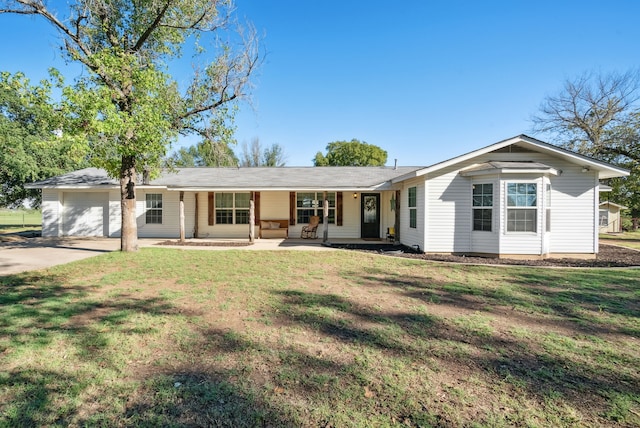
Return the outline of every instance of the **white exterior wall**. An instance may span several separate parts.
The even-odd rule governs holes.
[[[116,189],[109,192],[109,237],[121,237],[121,205],[120,190]],[[136,196],[139,197],[139,194]]]
[[[56,189],[42,189],[42,236],[47,237],[56,237],[61,235],[61,224],[60,224],[62,216],[62,192]]]
[[[427,183],[428,194],[426,198],[427,222],[426,244],[424,248],[426,252],[471,252],[471,234],[472,224],[471,201],[471,178],[459,176],[459,168],[450,167],[439,171],[437,175],[429,177]]]
[[[597,179],[595,172],[582,172],[582,167],[546,154],[528,152],[524,153],[490,153],[439,171],[434,175],[426,177],[426,188],[428,192],[426,199],[426,244],[423,248],[427,252],[482,252],[500,254],[588,253],[597,253],[597,214],[598,210]],[[536,233],[520,233],[506,232],[506,183],[518,181],[536,182],[538,186],[538,212]],[[544,163],[562,171],[558,176],[550,175],[548,179],[540,175],[526,175],[522,174],[464,177],[459,174],[460,169],[490,161],[532,161]],[[494,182],[494,232],[472,232],[472,200],[471,187],[474,182]],[[545,194],[547,181],[551,183],[551,231],[546,235],[545,210],[546,198]],[[408,213],[403,213],[402,242],[414,243],[408,235]],[[406,188],[412,186],[415,180],[405,182],[402,198],[406,198]],[[406,201],[402,200],[402,208],[406,210]]]
[[[344,192],[343,193],[343,225],[339,226],[330,223],[328,233],[329,240],[344,238],[359,238],[361,225],[360,218],[360,210],[361,196],[359,192],[357,198],[353,199],[353,192]],[[293,238],[300,237],[302,227],[307,224],[297,224],[289,227],[289,236]],[[318,238],[323,237],[324,228],[324,224],[320,224],[317,233]],[[287,216],[282,218],[288,218],[288,201],[289,193],[286,191],[287,199]],[[266,192],[260,194],[264,195]]]
[[[499,205],[500,221],[499,225],[500,229],[500,237],[499,254],[522,254],[539,255],[543,254],[543,234],[545,234],[544,211],[544,205],[545,198],[543,188],[543,177],[537,175],[509,174],[501,175],[500,186],[500,198]],[[536,232],[507,232],[507,183],[536,183],[537,203]]]
[[[598,182],[595,172],[582,172],[581,166],[566,165],[560,168],[564,171],[559,177],[551,177],[552,194],[551,199],[551,226],[550,253],[598,253],[598,211],[599,207]]]
[[[208,192],[204,191],[198,193],[198,238],[222,239],[226,238],[233,239],[248,239],[250,224],[245,224],[236,225],[234,224],[220,224],[208,225]],[[191,194],[191,205],[189,208],[191,217],[194,218],[195,214],[193,210],[195,209],[195,197]],[[187,193],[185,193],[185,212],[187,201]],[[256,226],[255,231],[257,237],[259,229]],[[261,199],[265,194],[261,193]],[[246,192],[234,192],[237,193],[248,193]],[[215,219],[215,210],[214,217]]]
[[[468,198],[470,202],[470,227],[469,225],[471,243],[470,244],[471,252],[476,253],[498,254],[500,250],[500,225],[501,217],[500,182],[497,175],[490,175],[481,177],[473,177],[470,183],[468,193]],[[473,231],[473,184],[493,184],[492,231]]]
[[[137,193],[136,208],[138,235],[141,238],[176,238],[180,236],[180,206],[179,202],[180,196],[180,191],[165,191],[153,189],[138,189]],[[162,194],[162,224],[146,224],[146,194]],[[185,236],[189,238],[193,237],[194,231],[195,202],[194,193],[190,192],[185,192],[184,196],[185,228]]]
[[[403,245],[414,248],[417,246],[423,251],[425,251],[425,235],[427,232],[428,216],[425,195],[425,182],[423,178],[417,178],[405,182],[401,190],[400,213],[400,241]],[[410,218],[408,202],[408,189],[416,186],[417,210],[417,228],[410,228]]]
[[[381,210],[380,214],[381,230],[381,238],[386,240],[387,232],[388,228],[395,226],[395,204],[392,211],[392,206],[391,199],[395,197],[395,190],[393,191],[389,191],[381,192],[380,196],[381,200]]]

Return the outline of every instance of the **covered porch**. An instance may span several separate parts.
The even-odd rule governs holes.
[[[168,191],[173,197],[178,196],[178,225],[177,236],[181,242],[189,238],[203,240],[244,240],[251,243],[264,240],[284,238],[288,245],[295,245],[301,242],[312,243],[360,244],[371,243],[399,243],[400,190],[367,190],[355,189],[335,190],[259,191],[238,191],[234,189],[223,191],[192,191],[186,190]],[[302,231],[315,215],[321,221],[311,239],[301,239]],[[265,231],[269,224],[280,230],[274,230]]]

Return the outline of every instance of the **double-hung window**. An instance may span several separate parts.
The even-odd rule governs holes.
[[[507,232],[537,232],[537,183],[507,183]]]
[[[323,223],[323,204],[324,192],[298,192],[297,195],[296,205],[297,223],[302,224],[306,224],[310,222],[310,216],[320,216],[320,223]],[[328,215],[329,224],[335,224],[336,212],[336,196],[335,192],[328,192],[327,196],[329,208]]]
[[[162,224],[162,213],[163,209],[162,194],[146,194],[145,198],[145,220],[146,224]]]
[[[473,184],[472,196],[473,218],[473,231],[492,231],[493,205],[493,184],[491,183]]]
[[[249,224],[250,193],[215,193],[215,205],[216,209],[215,213],[216,219],[216,224]]]
[[[410,187],[408,190],[408,196],[409,220],[409,224],[410,228],[417,228],[417,187]]]

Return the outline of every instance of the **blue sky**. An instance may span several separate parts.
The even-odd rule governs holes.
[[[263,145],[280,144],[284,148],[289,166],[312,165],[312,158],[331,141],[357,139],[380,146],[388,152],[388,164],[429,165],[531,130],[530,118],[546,95],[557,93],[563,81],[590,70],[602,72],[623,71],[638,67],[640,2],[633,0],[442,1],[414,0],[400,2],[352,0],[236,0],[238,17],[252,21],[262,36],[267,57],[254,82],[252,105],[243,104],[236,120],[238,143],[258,137]],[[33,17],[0,15],[0,71],[24,71],[33,81],[44,77],[50,65],[62,66],[55,31]],[[63,66],[63,71],[71,79],[80,68]]]

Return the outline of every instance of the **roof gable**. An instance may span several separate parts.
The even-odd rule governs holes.
[[[393,183],[435,172],[448,167],[492,152],[509,153],[538,152],[547,153],[564,159],[568,161],[588,168],[598,172],[600,179],[625,176],[629,175],[629,171],[611,164],[588,157],[553,145],[522,134],[518,136],[498,142],[488,146],[444,161],[410,173],[405,176],[393,179]]]

